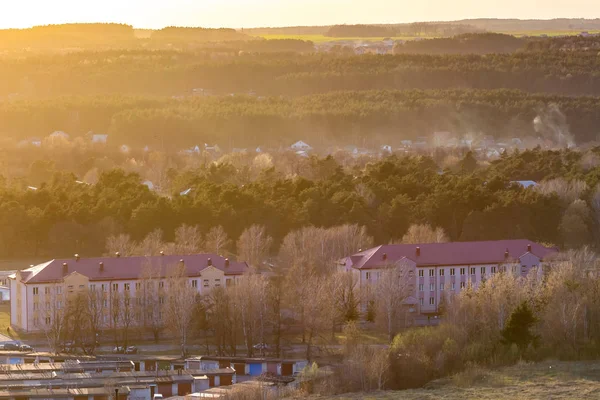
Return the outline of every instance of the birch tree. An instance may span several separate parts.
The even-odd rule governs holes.
[[[171,271],[167,279],[166,300],[164,311],[165,320],[167,324],[167,328],[174,334],[179,343],[182,358],[187,355],[187,345],[192,325],[192,321],[197,301],[197,291],[192,286],[185,273],[185,266],[181,263],[167,268]]]
[[[407,263],[401,262],[397,264],[388,266],[385,270],[381,272],[381,276],[377,280],[377,287],[375,293],[375,301],[379,311],[377,314],[385,326],[388,334],[388,340],[392,342],[397,326],[397,321],[402,317],[406,311],[404,302],[414,291],[414,283],[416,278],[411,274],[412,270]]]
[[[268,235],[264,226],[256,225],[252,225],[251,227],[243,231],[237,243],[238,258],[245,261],[252,267],[258,268],[268,255],[273,241],[272,237]]]
[[[42,308],[42,319],[39,323],[48,343],[48,345],[52,352],[56,354],[61,350],[61,346],[65,333],[66,316],[63,299],[63,285],[57,284],[58,285],[46,286],[44,296],[43,303],[38,306]]]
[[[204,250],[207,252],[212,253],[219,255],[225,255],[228,251],[228,249],[231,245],[231,241],[222,226],[218,226],[210,229],[205,238]]]
[[[137,295],[140,300],[140,316],[144,330],[149,330],[153,335],[155,342],[160,341],[160,334],[163,328],[162,309],[162,304],[160,304],[160,291],[159,284],[161,276],[161,272],[160,267],[155,267],[148,261],[143,264],[140,275],[140,291]]]

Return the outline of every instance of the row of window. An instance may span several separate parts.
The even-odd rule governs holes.
[[[444,291],[446,287],[444,283],[440,283],[439,288],[440,291]],[[434,283],[430,283],[429,288],[430,292],[435,290],[435,285]],[[451,282],[453,283],[450,283],[450,290],[454,290],[456,289],[455,282]],[[424,291],[424,284],[419,284],[419,291],[422,292]],[[465,282],[460,282],[460,287],[461,289],[465,288],[466,284]]]
[[[435,299],[434,297],[430,297],[429,300],[429,305],[435,305]],[[423,306],[424,304],[424,298],[420,298],[419,301],[420,305]]]
[[[456,268],[449,268],[449,276],[456,276]],[[461,276],[465,276],[468,268],[462,267],[459,270]],[[476,267],[470,267],[469,270],[470,275],[476,275]],[[480,267],[480,272],[482,276],[486,274],[487,267]],[[490,273],[494,274],[498,271],[496,266],[492,266],[490,269]],[[431,277],[435,276],[435,269],[429,269],[428,275]],[[444,276],[446,269],[439,269],[439,276]],[[424,277],[425,272],[422,268],[419,272],[419,277]],[[499,268],[501,272],[506,272],[506,268],[507,267],[503,266]],[[513,267],[513,271],[517,271],[515,267]],[[523,268],[527,268],[524,265]]]
[[[147,320],[153,320],[162,321],[164,315],[162,311],[158,311],[155,316],[151,311],[147,315]],[[104,313],[102,320],[104,325],[108,325],[110,320],[109,315]],[[44,318],[45,325],[50,325],[52,321],[52,317],[48,316]],[[40,318],[36,316],[33,319],[34,326],[40,326]],[[141,318],[141,314],[134,314],[134,319],[139,321]],[[20,321],[20,314],[19,319]]]
[[[108,292],[109,284],[101,284],[99,289],[103,292]],[[131,287],[131,283],[123,283],[123,287],[124,291],[130,291]],[[203,279],[203,287],[210,287],[210,279]],[[119,283],[112,283],[112,291],[119,291]],[[217,287],[221,286],[221,279],[214,279],[214,286]],[[198,280],[191,280],[191,287],[198,288]],[[56,294],[62,294],[62,286],[56,286],[55,289]],[[45,295],[49,295],[51,292],[51,287],[44,287],[44,291]],[[91,291],[97,291],[97,284],[90,284],[89,287]],[[33,287],[33,295],[39,295],[39,287]],[[135,287],[136,291],[139,291],[141,288],[141,282],[136,282]],[[226,285],[229,286],[233,283],[231,278],[226,278]],[[158,285],[160,289],[164,288],[164,281],[160,281]],[[73,285],[68,285],[68,291],[71,292],[75,289]],[[84,289],[86,285],[79,285],[79,289]],[[154,284],[152,282],[148,282],[148,287],[150,287]]]

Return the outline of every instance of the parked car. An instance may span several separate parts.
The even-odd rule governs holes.
[[[5,344],[4,345],[4,350],[11,351],[16,351],[20,350],[20,346],[14,343],[7,343]]]
[[[113,353],[118,354],[124,354],[125,352],[125,348],[122,346],[118,346],[114,348],[113,349]]]
[[[30,345],[22,344],[19,350],[22,352],[33,352],[34,350]]]
[[[76,343],[73,341],[68,341],[63,344],[61,351],[65,353],[71,353],[76,351]]]
[[[153,399],[154,400],[160,399],[164,399],[163,395],[161,394],[154,394]]]
[[[133,346],[128,346],[125,350],[125,354],[137,354],[138,352],[138,351],[137,347]]]
[[[255,345],[252,347],[256,350],[269,350],[270,346],[264,343],[260,343]]]

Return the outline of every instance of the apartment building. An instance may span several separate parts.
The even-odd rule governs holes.
[[[182,279],[201,295],[207,293],[215,287],[234,285],[248,270],[248,265],[244,262],[238,262],[213,254],[203,254],[182,256],[174,255],[164,255],[148,257],[120,257],[117,253],[114,257],[88,258],[55,259],[10,275],[11,310],[11,325],[14,329],[30,332],[42,331],[52,324],[66,306],[69,295],[82,292],[97,294],[90,299],[97,299],[102,328],[118,328],[110,313],[117,299],[124,299],[121,307],[132,308],[141,304],[151,295],[155,297],[151,312],[160,313],[160,305],[164,303],[169,277],[178,266],[183,267]]]
[[[386,269],[401,265],[406,272],[403,276],[408,282],[408,296],[404,302],[411,307],[411,311],[431,315],[437,314],[443,297],[458,293],[470,285],[475,288],[494,274],[503,272],[525,277],[533,271],[539,272],[552,255],[558,253],[558,249],[548,247],[526,240],[501,240],[495,241],[384,245],[356,253],[340,261],[340,268],[354,274],[360,286],[368,295],[375,290]]]

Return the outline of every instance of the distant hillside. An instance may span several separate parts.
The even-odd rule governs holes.
[[[600,19],[563,19],[541,20],[497,19],[464,19],[466,20],[448,21],[424,21],[412,23],[384,24],[371,24],[368,26],[390,28],[401,31],[405,31],[411,27],[425,24],[431,26],[435,25],[442,26],[454,25],[459,26],[468,26],[479,31],[502,32],[547,31],[575,31],[600,30]],[[326,35],[334,26],[302,26],[298,27],[270,27],[262,28],[244,29],[243,32],[252,35]],[[463,33],[467,32],[453,32],[452,34]],[[343,26],[353,26],[351,25],[340,25]]]
[[[61,25],[56,25],[38,26],[27,29],[14,29],[0,30],[0,49],[20,49],[24,48],[43,49],[48,49],[78,47],[85,48],[130,43],[135,40],[134,30],[132,26],[121,24],[65,24]]]

